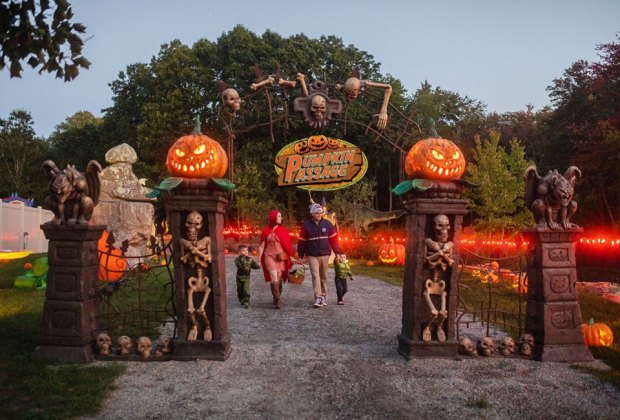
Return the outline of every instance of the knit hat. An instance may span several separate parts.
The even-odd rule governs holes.
[[[317,203],[312,203],[309,207],[309,211],[311,215],[318,213],[323,213],[323,209],[321,205]]]

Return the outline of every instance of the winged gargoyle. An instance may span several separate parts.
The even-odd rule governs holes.
[[[46,199],[46,204],[53,212],[55,216],[51,223],[58,225],[63,224],[71,225],[78,224],[88,224],[99,198],[100,184],[98,173],[102,171],[100,164],[93,159],[88,163],[86,171],[82,173],[77,170],[74,165],[67,165],[67,168],[61,171],[52,160],[46,160],[42,165],[42,169],[49,182],[50,195]]]

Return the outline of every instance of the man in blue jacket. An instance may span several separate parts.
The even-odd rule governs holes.
[[[314,307],[319,308],[327,305],[327,271],[329,258],[332,251],[337,255],[341,254],[338,242],[338,234],[333,224],[327,220],[323,218],[324,212],[322,206],[317,203],[312,203],[310,207],[311,218],[307,219],[302,226],[298,243],[298,250],[299,258],[303,259],[306,255],[312,278],[314,293]]]

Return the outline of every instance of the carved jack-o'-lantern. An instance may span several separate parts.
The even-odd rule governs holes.
[[[411,149],[406,157],[405,166],[405,171],[409,178],[420,178],[440,180],[452,180],[459,179],[464,172],[466,163],[463,155],[459,147],[449,140],[438,138],[430,138],[418,141]]]
[[[168,151],[166,162],[167,170],[171,175],[188,178],[219,178],[225,175],[228,165],[228,159],[224,150],[218,142],[200,133],[199,123],[192,134],[179,138]]]
[[[113,282],[121,278],[127,269],[127,260],[123,258],[120,249],[112,248],[108,243],[108,239],[109,235],[107,231],[103,231],[102,235],[98,242],[98,249],[100,257],[99,259],[98,280],[108,282]]]
[[[395,244],[393,239],[391,237],[391,242],[388,244],[384,244],[379,247],[378,253],[378,257],[380,261],[384,264],[391,265],[404,265],[405,255],[405,246],[401,244]]]
[[[310,136],[308,139],[308,147],[312,150],[319,151],[317,150],[322,150],[326,148],[328,143],[327,138],[323,135],[318,135],[314,136]]]
[[[297,154],[304,154],[309,151],[308,143],[306,140],[302,140],[302,141],[297,142],[294,149]]]
[[[329,138],[327,146],[328,148],[335,149],[339,147],[340,145],[340,143],[338,139],[333,138]]]
[[[611,346],[613,343],[613,333],[609,326],[605,324],[601,323],[595,323],[592,318],[586,323],[582,324],[582,331],[584,338],[585,345],[598,347],[599,346]]]

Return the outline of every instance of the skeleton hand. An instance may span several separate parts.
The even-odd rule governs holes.
[[[387,112],[381,112],[381,113],[374,115],[378,117],[377,126],[377,127],[379,130],[383,130],[386,128],[387,124],[388,116]]]

